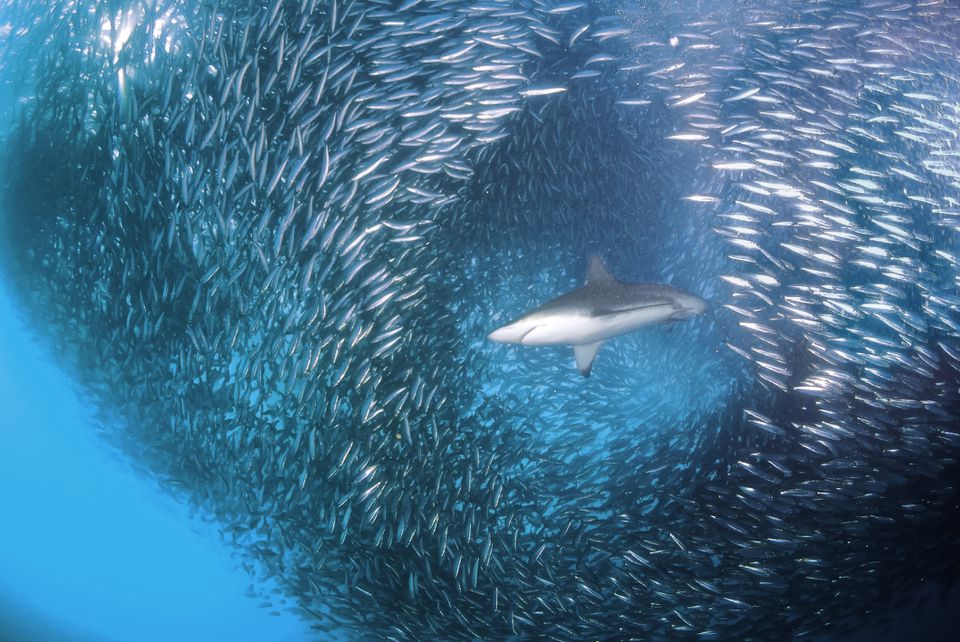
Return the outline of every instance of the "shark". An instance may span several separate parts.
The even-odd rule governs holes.
[[[493,342],[531,346],[573,346],[577,368],[582,376],[588,377],[599,349],[608,339],[654,325],[672,323],[702,314],[710,307],[707,301],[695,295],[664,284],[622,282],[610,274],[600,256],[591,256],[584,286],[549,301],[490,333],[487,338]]]

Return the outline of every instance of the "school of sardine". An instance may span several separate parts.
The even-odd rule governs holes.
[[[806,638],[876,620],[926,579],[955,580],[960,562],[960,7],[949,0],[737,0],[701,3],[528,0],[25,0],[0,8],[0,72],[15,97],[2,159],[4,266],[38,329],[106,413],[105,435],[177,495],[214,516],[253,572],[274,578],[284,590],[262,604],[296,611],[324,636],[393,640],[778,640]],[[567,349],[496,347],[484,337],[519,313],[579,284],[591,254],[601,254],[624,280],[671,284],[712,301],[711,315],[611,342],[588,381],[570,369]]]

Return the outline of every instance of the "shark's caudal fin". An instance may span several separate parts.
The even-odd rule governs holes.
[[[604,341],[598,341],[590,344],[580,345],[574,346],[576,363],[579,371],[584,377],[589,377],[593,362],[599,349]]]
[[[616,279],[607,271],[601,258],[598,254],[591,257],[587,273],[586,284],[606,284],[615,283]]]

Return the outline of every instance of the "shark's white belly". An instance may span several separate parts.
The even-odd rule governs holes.
[[[601,341],[645,327],[666,321],[677,311],[673,305],[665,304],[599,316],[585,316],[563,315],[544,319],[522,337],[520,344],[533,346],[562,345],[583,345]]]

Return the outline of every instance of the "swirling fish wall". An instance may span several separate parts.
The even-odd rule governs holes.
[[[958,297],[960,13],[950,2],[841,2],[607,3],[487,0],[171,2],[25,2],[9,9],[4,71],[22,96],[4,159],[6,274],[99,403],[127,418],[114,441],[186,499],[216,513],[234,542],[277,579],[319,631],[344,628],[360,639],[788,639],[856,625],[930,576],[956,576],[958,521]],[[624,279],[671,283],[712,300],[713,314],[673,329],[645,331],[607,344],[588,382],[578,377],[567,351],[504,347],[483,341],[496,324],[580,282],[588,256],[596,252]]]

